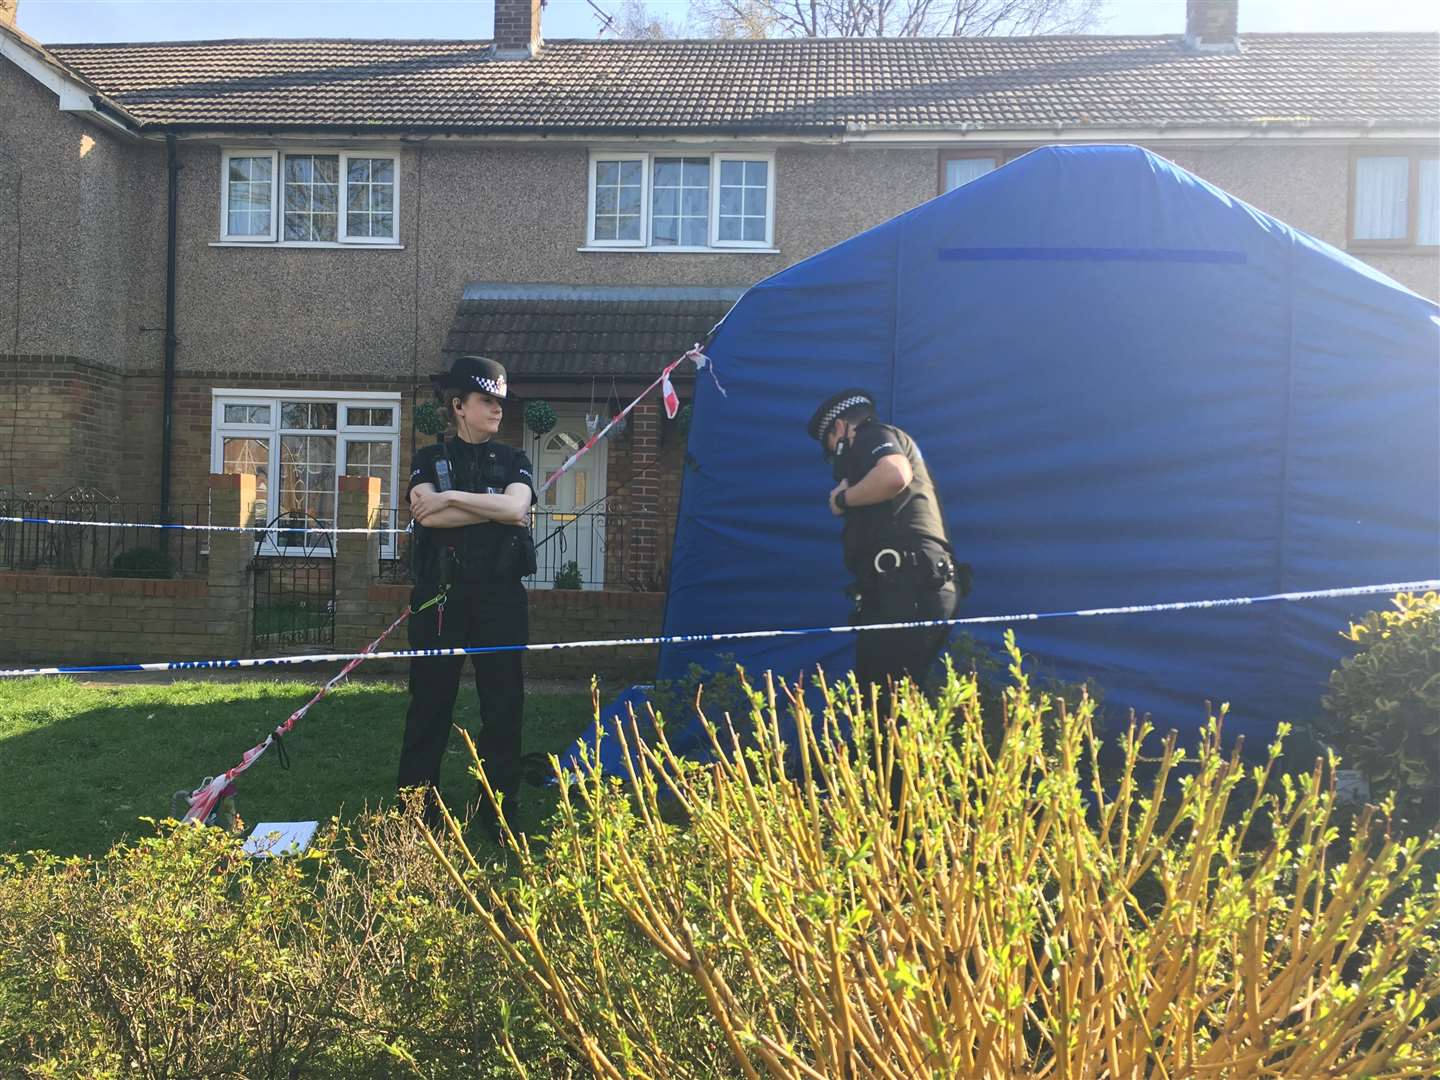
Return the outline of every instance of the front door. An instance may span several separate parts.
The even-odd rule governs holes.
[[[537,547],[537,573],[533,583],[541,587],[553,586],[596,590],[604,588],[607,441],[602,441],[584,455],[541,496],[536,508],[534,534]],[[530,455],[536,467],[537,484],[546,481],[589,438],[583,406],[555,406],[557,424],[548,433],[528,436]]]

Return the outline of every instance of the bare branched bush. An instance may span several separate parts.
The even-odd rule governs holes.
[[[728,720],[707,724],[713,757],[704,765],[677,759],[660,729],[653,746],[638,740],[635,719],[608,735],[624,742],[626,776],[605,776],[589,757],[576,777],[558,773],[562,808],[543,852],[505,829],[516,882],[487,879],[464,845],[458,824],[427,842],[483,928],[559,1033],[597,1076],[822,1078],[1195,1076],[1372,1077],[1433,1076],[1440,1068],[1440,887],[1421,876],[1438,843],[1390,834],[1384,808],[1365,812],[1349,837],[1339,835],[1327,762],[1303,776],[1278,775],[1279,740],[1260,767],[1221,747],[1223,712],[1208,719],[1196,750],[1186,753],[1172,732],[1153,761],[1141,759],[1149,724],[1131,724],[1112,775],[1102,768],[1089,699],[1072,708],[1031,689],[1012,639],[1002,743],[987,751],[974,679],[951,675],[934,703],[908,687],[893,718],[848,686],[825,688],[818,716],[799,693],[768,680],[739,738]]]

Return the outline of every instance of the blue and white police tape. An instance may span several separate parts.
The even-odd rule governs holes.
[[[1215,599],[1085,609],[870,624],[667,635],[515,645],[440,648],[365,653],[355,652],[283,656],[279,657],[173,661],[121,664],[70,665],[0,670],[0,678],[115,672],[174,672],[267,667],[371,659],[437,658],[519,651],[538,652],[568,649],[703,643],[935,627],[953,627],[1022,622],[1061,618],[1133,615],[1372,595],[1421,592],[1440,589],[1440,579],[1426,580]]]
[[[239,532],[250,533],[270,531],[292,534],[312,533],[329,535],[342,534],[404,534],[410,532],[410,528],[342,528],[318,526],[292,526],[277,522],[246,526],[228,525],[96,521],[81,519],[63,519],[17,516],[0,516],[0,523],[11,523],[62,526],[90,526],[98,528],[120,528],[210,532]]]

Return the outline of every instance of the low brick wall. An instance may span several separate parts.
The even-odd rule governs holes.
[[[206,579],[155,580],[76,576],[26,572],[0,572],[0,666],[242,657],[252,654],[252,541],[249,533],[216,533],[211,535]],[[546,642],[652,636],[659,633],[665,601],[663,593],[589,592],[543,589],[530,592],[531,641]],[[409,587],[377,584],[371,580],[378,560],[378,540],[372,536],[340,535],[335,546],[335,645],[322,647],[275,646],[260,655],[323,651],[359,651],[389,625],[409,601]],[[525,659],[528,676],[585,679],[594,673],[609,681],[642,681],[653,677],[658,649],[632,646],[532,653]],[[254,476],[212,476],[212,521],[237,523],[254,499]],[[349,528],[375,521],[379,480],[347,477],[341,479],[340,526]],[[404,661],[373,661],[366,669],[402,677],[407,667]],[[382,648],[408,648],[403,626]]]
[[[209,582],[202,580],[141,580],[10,572],[0,576],[0,661],[60,663],[108,662],[231,655],[238,642],[231,624],[213,617]]]

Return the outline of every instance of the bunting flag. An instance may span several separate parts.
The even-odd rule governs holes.
[[[679,408],[679,399],[667,371],[662,378],[662,394],[667,418],[673,420],[677,415]]]

